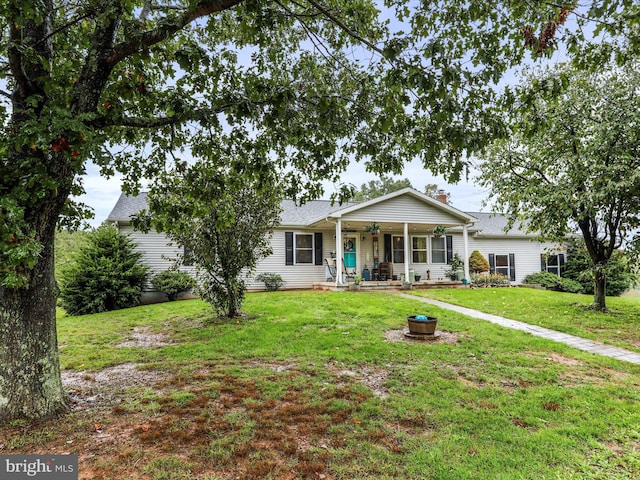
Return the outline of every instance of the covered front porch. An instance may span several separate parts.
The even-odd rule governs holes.
[[[412,189],[406,189],[334,212],[329,216],[315,222],[314,227],[326,228],[328,223],[334,226],[335,249],[324,261],[328,274],[326,280],[331,281],[336,288],[346,287],[356,279],[368,288],[386,288],[412,284],[417,287],[432,288],[439,285],[456,285],[470,279],[469,264],[469,230],[476,219],[470,215],[454,208],[444,202],[425,195]],[[450,282],[451,270],[459,271],[457,282]],[[461,265],[455,268],[453,264],[459,259]]]

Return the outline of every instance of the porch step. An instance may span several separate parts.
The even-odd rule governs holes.
[[[358,290],[362,291],[383,290],[399,290],[403,287],[400,281],[362,281],[359,286]],[[436,280],[429,281],[420,281],[413,284],[413,289],[455,288],[468,288],[470,285],[465,285],[458,281]],[[349,290],[353,284],[353,282],[343,285],[336,286],[334,282],[319,282],[313,284],[313,290],[338,291]]]

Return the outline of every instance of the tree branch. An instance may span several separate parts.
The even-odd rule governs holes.
[[[10,40],[12,45],[8,50],[8,58],[11,71],[16,84],[16,87],[19,91],[22,97],[26,97],[29,87],[29,81],[22,67],[22,55],[16,45],[21,42],[20,31],[15,22],[10,22]]]
[[[606,21],[591,17],[587,16],[588,15],[581,14],[575,9],[568,10],[576,16],[576,17],[581,18],[587,21],[592,22],[598,23],[609,26],[613,26],[616,24],[606,22]],[[566,5],[553,2],[543,2],[548,5],[559,9],[567,7]]]
[[[52,44],[48,39],[52,28],[51,9],[50,0],[44,0],[43,15],[39,20],[26,18],[22,9],[27,7],[9,7],[9,18],[5,19],[9,25],[9,46],[7,50],[7,55],[10,69],[15,81],[14,93],[18,93],[23,100],[30,95],[39,94],[45,97],[46,93],[44,88],[45,78],[49,76],[48,70],[52,57]],[[16,105],[14,104],[14,115]]]
[[[64,30],[71,27],[85,19],[90,17],[91,15],[90,13],[86,13],[79,16],[60,26],[38,41],[36,45],[50,40],[54,36]]]
[[[132,54],[161,42],[169,38],[175,33],[181,30],[194,21],[211,14],[229,9],[241,3],[244,0],[202,0],[195,8],[185,13],[172,23],[166,23],[153,30],[144,32],[139,35],[133,37],[127,41],[116,45],[107,59],[108,64],[112,67]]]
[[[83,66],[77,81],[73,87],[70,108],[72,113],[77,114],[95,111],[96,105],[113,67],[105,61],[106,52],[110,52],[113,46],[114,39],[122,17],[122,9],[115,3],[105,7],[106,12],[99,12],[99,16],[104,15],[96,23],[96,27],[90,38],[90,46],[87,51]]]
[[[310,4],[346,33],[353,38],[364,44],[374,51],[378,53],[383,57],[386,57],[382,49],[381,49],[371,42],[365,38],[355,32],[351,29],[345,24],[339,18],[334,15],[327,9],[318,3],[314,0],[307,0]]]
[[[110,118],[104,117],[93,120],[90,125],[95,128],[118,127],[141,128],[148,129],[180,124],[185,122],[206,119],[214,115],[222,113],[238,103],[228,103],[215,108],[192,110],[185,114],[179,114],[169,117],[131,117],[125,116],[114,118]]]

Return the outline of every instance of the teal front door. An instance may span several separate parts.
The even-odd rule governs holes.
[[[357,266],[357,249],[356,245],[357,237],[344,237],[343,239],[344,265],[345,269],[351,269],[355,270]]]

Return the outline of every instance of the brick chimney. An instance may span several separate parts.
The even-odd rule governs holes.
[[[448,204],[448,200],[447,199],[448,195],[447,194],[443,189],[439,189],[436,194],[435,197],[435,199],[445,204]]]

